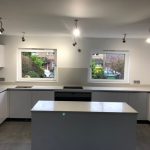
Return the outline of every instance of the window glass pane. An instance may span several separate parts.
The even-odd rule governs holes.
[[[125,69],[125,54],[121,53],[113,53],[109,52],[111,53],[93,53],[92,56],[91,74],[92,79],[109,79],[113,80],[122,79],[120,80],[124,79]]]
[[[55,73],[56,59],[56,55],[55,50],[51,50],[44,52],[44,49],[42,52],[34,51],[36,52],[30,51],[22,51],[21,54],[22,74],[22,78],[55,78]]]

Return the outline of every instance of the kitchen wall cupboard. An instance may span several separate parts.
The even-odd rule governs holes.
[[[8,108],[7,95],[7,91],[4,91],[0,93],[0,125],[7,117],[8,119]]]
[[[117,102],[125,102],[129,104],[131,106],[138,111],[137,120],[147,120],[148,118],[148,93],[144,92],[116,92],[118,91],[113,92],[109,92],[105,91],[107,92],[92,92],[92,101],[96,101],[103,102],[101,101],[108,102],[106,101]]]
[[[9,97],[9,102],[10,106],[9,111],[10,112],[9,117],[12,118],[31,118],[31,109],[35,103],[39,100],[54,100],[54,91],[46,90],[33,90],[35,91],[29,90],[10,90]]]
[[[4,46],[2,45],[0,45],[0,67],[4,67],[5,66],[4,59],[5,61],[4,54]]]

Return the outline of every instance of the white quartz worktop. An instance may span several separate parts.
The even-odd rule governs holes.
[[[26,89],[27,90],[57,90],[72,91],[126,91],[124,92],[128,91],[126,92],[130,91],[133,92],[131,91],[135,92],[133,91],[138,92],[150,92],[150,86],[131,86],[119,87],[120,86],[116,87],[118,86],[109,87],[111,86],[107,87],[103,86],[99,87],[85,86],[83,86],[83,89],[63,89],[63,86],[40,86],[34,85],[36,86],[31,86],[31,88],[16,88],[17,85],[0,85],[0,92],[8,89],[22,90]]]
[[[0,93],[6,90],[5,88],[0,88]]]
[[[55,90],[59,89],[63,89],[63,86],[33,86],[32,89],[51,89]]]
[[[130,86],[126,87],[84,87],[84,90],[99,91],[138,91],[141,92],[139,91],[143,92],[141,91],[146,92],[150,92],[150,87],[142,86],[138,86],[132,87],[134,86]]]
[[[32,109],[32,111],[44,111],[61,112],[93,112],[110,113],[138,113],[135,110],[126,103],[122,102],[85,102],[63,101],[45,101],[41,100],[43,101],[38,101]]]

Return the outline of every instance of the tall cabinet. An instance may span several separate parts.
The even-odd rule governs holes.
[[[0,45],[0,67],[4,67],[5,66],[4,59],[5,61],[4,54],[4,46],[2,45]]]
[[[8,119],[8,109],[7,96],[7,91],[4,91],[0,93],[0,125],[7,117]]]

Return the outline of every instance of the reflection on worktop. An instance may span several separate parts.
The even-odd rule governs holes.
[[[32,86],[17,86],[14,88],[32,88]]]

